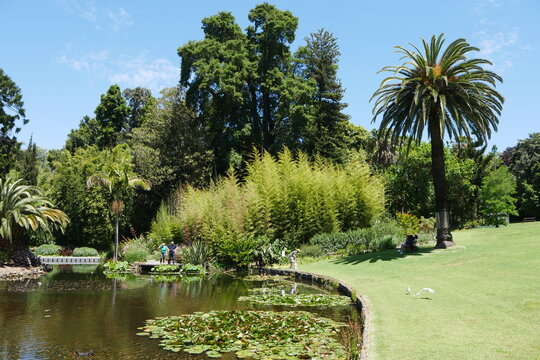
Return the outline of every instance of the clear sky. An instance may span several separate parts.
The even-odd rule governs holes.
[[[150,88],[155,96],[164,87],[173,86],[178,82],[180,60],[176,49],[188,41],[202,39],[201,19],[222,11],[231,11],[242,28],[248,27],[247,13],[262,1],[242,0],[206,0],[202,1],[166,0],[85,1],[65,0],[0,0],[0,66],[21,88],[29,122],[18,135],[19,141],[28,142],[31,135],[38,146],[50,149],[62,147],[70,130],[77,127],[83,115],[93,116],[101,95],[113,84],[118,84],[123,88],[140,86]],[[350,105],[346,110],[353,122],[370,129],[377,125],[371,123],[372,104],[368,101],[384,76],[376,73],[384,66],[400,64],[399,57],[392,48],[397,45],[420,44],[420,37],[427,38],[434,34],[446,33],[447,43],[462,36],[481,49],[477,56],[491,60],[494,64],[493,69],[505,79],[498,89],[506,99],[498,133],[494,134],[490,143],[501,151],[527,137],[529,133],[540,131],[540,117],[536,106],[540,101],[540,0],[474,0],[430,1],[296,0],[282,1],[269,1],[282,10],[289,10],[299,18],[299,26],[292,50],[296,49],[311,32],[324,28],[336,36],[341,48],[339,76],[346,90],[345,101]]]

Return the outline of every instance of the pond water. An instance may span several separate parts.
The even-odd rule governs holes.
[[[250,294],[250,289],[266,287],[267,283],[259,281],[249,281],[226,275],[198,278],[181,278],[169,282],[152,276],[124,276],[114,279],[106,278],[100,267],[85,265],[54,266],[52,272],[38,279],[12,282],[0,282],[0,359],[82,359],[74,351],[86,352],[94,350],[93,359],[206,359],[205,355],[190,355],[186,353],[173,353],[159,348],[159,340],[136,336],[137,328],[144,325],[145,320],[157,317],[192,313],[197,311],[224,310],[272,310],[276,311],[305,310],[339,321],[349,322],[359,317],[352,306],[328,308],[294,308],[258,305],[237,301],[238,297]],[[322,290],[293,282],[283,285],[283,292],[289,292],[295,290],[299,293],[322,293]],[[233,359],[235,355],[227,354],[221,359]]]

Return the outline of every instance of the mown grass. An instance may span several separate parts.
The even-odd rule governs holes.
[[[400,255],[393,250],[298,265],[300,270],[327,275],[340,279],[351,285],[368,300],[371,311],[371,331],[369,335],[369,359],[540,359],[540,223],[527,223],[498,228],[486,228],[453,232],[456,247],[445,250],[434,250],[430,247],[425,247],[415,254]],[[412,295],[424,287],[433,288],[437,293],[421,296],[404,295],[408,285],[412,288]]]

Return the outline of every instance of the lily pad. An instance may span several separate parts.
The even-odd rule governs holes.
[[[351,302],[348,297],[338,295],[316,294],[259,294],[255,295],[243,296],[238,298],[239,301],[248,301],[248,302],[266,305],[278,305],[295,307],[298,306],[342,306],[349,305]]]
[[[204,352],[210,357],[216,357],[221,356],[220,352],[226,352],[235,351],[235,355],[239,358],[268,359],[295,359],[299,358],[346,359],[346,349],[339,341],[336,334],[338,329],[347,325],[303,311],[289,312],[232,311],[213,311],[208,313],[199,313],[148,320],[143,331],[151,333],[151,337],[159,336],[161,340],[160,344],[164,349],[176,351],[181,349],[192,354],[200,354]]]

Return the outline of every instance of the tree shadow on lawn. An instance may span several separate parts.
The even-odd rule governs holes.
[[[412,256],[422,256],[430,253],[435,249],[431,247],[424,248],[420,248],[419,250],[411,252],[406,252],[401,254],[395,249],[369,253],[353,255],[337,259],[333,261],[336,264],[353,264],[353,265],[369,261],[370,263],[374,263],[378,261],[389,261],[393,260],[402,259]]]

